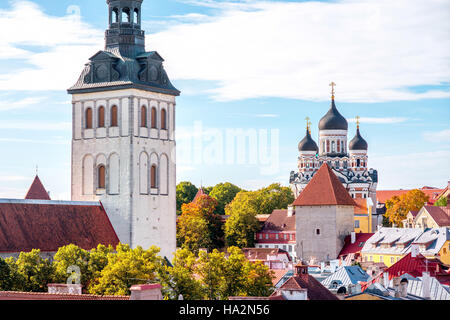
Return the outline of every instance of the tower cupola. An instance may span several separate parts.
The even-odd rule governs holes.
[[[360,131],[359,122],[359,118],[357,121],[357,131],[355,137],[350,141],[349,146],[349,150],[362,150],[367,151],[368,149],[368,144],[365,139],[361,136]]]

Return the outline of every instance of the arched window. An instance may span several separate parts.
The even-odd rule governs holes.
[[[357,159],[357,163],[356,166],[359,167],[360,167],[360,159]]]
[[[130,9],[128,8],[123,8],[122,11],[122,20],[123,24],[124,22],[126,23],[130,23],[131,21]]]
[[[335,145],[335,141],[332,141],[331,143],[332,149],[330,150],[334,153],[336,150]]]
[[[134,23],[136,24],[140,24],[139,17],[139,11],[136,7],[136,9],[134,9]]]
[[[112,23],[118,23],[119,21],[119,12],[118,8],[114,8],[112,11]]]
[[[147,108],[144,106],[142,106],[141,109],[141,127],[147,127]]]
[[[341,145],[339,141],[337,141],[337,152],[340,153],[341,151],[340,145],[341,147]]]
[[[118,109],[115,105],[111,107],[111,115],[110,113],[111,118],[110,122],[111,122],[110,126],[113,127],[117,127],[118,125]]]
[[[154,106],[151,111],[151,128],[157,128],[157,110]]]
[[[98,110],[98,127],[101,128],[105,127],[105,109],[102,105]]]
[[[92,129],[92,110],[93,109],[90,108],[86,109],[85,114],[86,125],[86,129]]]
[[[327,147],[327,148],[326,152],[330,152],[330,141],[328,140],[326,141]]]
[[[151,188],[157,188],[157,167],[156,165],[152,165],[151,170]]]
[[[166,130],[167,128],[167,113],[165,109],[162,109],[161,112],[161,129]]]
[[[98,167],[98,188],[101,189],[105,189],[106,183],[106,170],[104,165],[102,165]]]
[[[345,152],[344,147],[344,141],[341,141],[341,152],[344,153]]]

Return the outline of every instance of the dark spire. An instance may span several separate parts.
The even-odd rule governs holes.
[[[349,150],[368,150],[368,144],[365,139],[361,136],[360,132],[359,123],[359,117],[357,117],[357,131],[355,137],[350,141],[349,146]]]
[[[305,151],[313,151],[318,152],[318,147],[316,143],[312,138],[308,127],[306,131],[306,136],[301,140],[298,146],[298,149],[300,152]]]
[[[346,119],[340,114],[336,107],[334,97],[334,95],[331,102],[331,106],[329,110],[325,116],[320,120],[319,125],[319,130],[348,130],[348,123]]]

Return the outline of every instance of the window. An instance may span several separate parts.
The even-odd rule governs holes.
[[[339,141],[337,141],[337,151],[338,153],[342,151],[341,150],[340,145],[341,145]]]
[[[395,262],[395,258],[393,257],[391,257],[391,263],[394,263]]]
[[[98,110],[98,127],[100,128],[104,128],[105,126],[105,109],[102,105]]]
[[[114,8],[112,12],[112,23],[118,23],[119,13],[119,12],[118,8]]]
[[[165,109],[162,109],[161,112],[161,128],[162,130],[166,130],[167,128],[166,120],[167,118],[167,114]]]
[[[331,144],[331,151],[334,153],[336,150],[335,145],[335,141],[332,141]]]
[[[110,117],[111,115],[110,124],[111,122],[110,126],[113,127],[117,127],[118,125],[118,110],[117,106],[112,106],[111,111]]]
[[[344,143],[345,142],[341,141],[341,152],[344,153],[345,152],[344,147]]]
[[[130,9],[128,8],[123,8],[122,11],[122,22],[128,23],[132,22],[131,21]]]
[[[275,236],[276,240],[280,239],[279,238],[279,235],[277,233]]]
[[[287,240],[287,234],[284,234],[284,240]]]
[[[156,165],[152,165],[151,170],[151,188],[157,188],[157,169]]]
[[[157,111],[155,107],[153,107],[151,111],[151,128],[152,128],[156,129],[157,127]]]
[[[141,109],[141,127],[147,127],[147,108],[144,106],[142,106]]]
[[[380,256],[379,258],[379,262],[383,262],[383,256]]]
[[[259,239],[263,239],[263,235],[261,234],[259,234]]]
[[[373,261],[373,256],[369,256],[369,261]]]
[[[330,152],[330,141],[327,140],[326,142],[327,146],[326,150],[327,148],[326,152]]]
[[[139,11],[136,7],[136,9],[134,9],[134,23],[136,24],[140,24],[139,17]]]
[[[105,185],[106,179],[106,170],[104,165],[102,165],[98,167],[98,189],[105,189],[106,183]]]
[[[357,159],[357,167],[360,167],[360,159]]]
[[[92,110],[93,109],[90,108],[86,109],[85,115],[86,121],[86,129],[92,129]]]
[[[355,220],[355,228],[360,228],[360,221],[359,220]]]
[[[269,239],[269,234],[266,234],[266,239]]]
[[[316,229],[316,235],[320,235],[320,229]]]

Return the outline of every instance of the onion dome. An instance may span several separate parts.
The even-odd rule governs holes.
[[[327,113],[320,121],[319,124],[319,129],[322,130],[348,130],[348,123],[346,119],[340,114],[336,107],[335,102],[333,97],[330,110]]]
[[[358,125],[357,131],[355,136],[349,143],[349,150],[368,150],[368,144],[361,135],[360,132],[359,127]]]
[[[318,147],[315,141],[313,140],[309,131],[309,129],[306,130],[306,135],[300,142],[298,146],[298,148],[300,152],[307,151],[311,151],[318,152]]]

